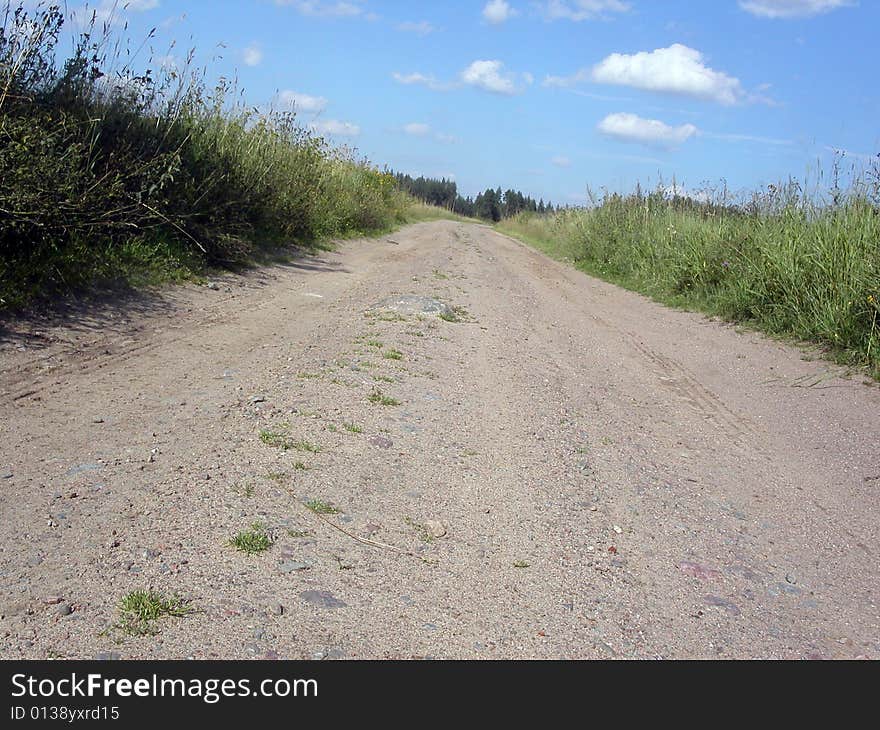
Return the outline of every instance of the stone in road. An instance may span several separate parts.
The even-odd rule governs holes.
[[[90,657],[309,658],[329,651],[349,658],[880,657],[878,607],[880,528],[880,391],[792,348],[691,314],[671,310],[576,272],[482,226],[439,221],[403,229],[392,246],[382,240],[352,241],[321,257],[224,279],[220,292],[190,286],[84,310],[73,321],[8,321],[0,352],[0,465],[6,478],[0,495],[0,654],[3,658]],[[197,612],[158,621],[156,636],[132,637],[112,630],[121,596],[147,586],[188,599]],[[381,299],[408,295],[440,300],[464,315],[451,322],[435,316],[369,309]],[[261,521],[274,544],[261,555],[236,552],[228,540]],[[50,597],[59,595],[72,612],[62,617]],[[279,570],[279,565],[305,565],[309,570]],[[425,525],[443,524],[443,538]]]

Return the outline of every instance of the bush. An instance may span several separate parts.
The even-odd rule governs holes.
[[[134,280],[184,276],[203,265],[243,263],[260,245],[311,244],[323,238],[384,230],[403,218],[408,199],[395,189],[393,178],[298,125],[293,113],[259,112],[237,102],[236,90],[223,79],[209,93],[201,77],[191,70],[192,53],[184,69],[131,72],[123,47],[106,29],[99,31],[94,22],[76,37],[65,61],[56,58],[64,16],[56,4],[30,11],[6,4],[0,41],[0,307],[24,304],[35,295],[78,287],[104,277]]]

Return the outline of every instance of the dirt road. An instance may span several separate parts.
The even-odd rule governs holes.
[[[439,221],[413,226],[384,239],[344,243],[337,252],[218,281],[219,288],[187,287],[85,312],[57,323],[20,322],[4,331],[0,356],[0,655],[4,657],[216,658],[680,658],[685,657],[880,658],[880,454],[880,390],[789,347],[688,313],[673,311],[564,267],[484,227]],[[131,636],[119,627],[118,601],[129,591],[148,587],[189,600],[193,613],[158,620],[153,635]],[[459,309],[459,321],[364,311],[393,293],[434,296]],[[264,553],[249,556],[228,545],[232,535],[262,521],[276,542]],[[319,516],[308,503],[341,510]]]

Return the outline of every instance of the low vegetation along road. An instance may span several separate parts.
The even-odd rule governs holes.
[[[192,287],[74,312],[66,320],[7,322],[0,354],[0,643],[2,657],[343,658],[880,657],[880,499],[880,389],[791,347],[695,315],[672,310],[569,269],[483,226],[444,222],[418,224],[383,239],[344,243],[338,251]],[[441,317],[372,306],[398,293],[440,299],[454,309]]]

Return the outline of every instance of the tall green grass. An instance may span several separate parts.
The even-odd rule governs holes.
[[[856,179],[848,191],[834,190],[831,201],[818,200],[793,183],[768,189],[739,204],[696,200],[659,191],[648,195],[608,195],[591,208],[563,211],[550,216],[523,215],[500,224],[498,228],[590,273],[675,305],[704,311],[733,321],[747,323],[768,333],[818,343],[841,362],[867,367],[875,377],[880,377],[880,171],[876,165]]]
[[[403,221],[410,200],[395,187],[393,177],[356,158],[349,150],[335,148],[298,122],[292,113],[256,110],[245,105],[233,82],[223,79],[208,89],[190,54],[180,69],[146,60],[138,71],[138,53],[107,26],[97,27],[94,19],[68,43],[62,35],[66,17],[58,5],[42,4],[30,10],[6,2],[0,34],[0,308],[23,305],[35,297],[84,286],[103,278],[152,281],[187,276],[207,265],[244,263],[262,246],[308,245],[324,239],[386,230]]]

